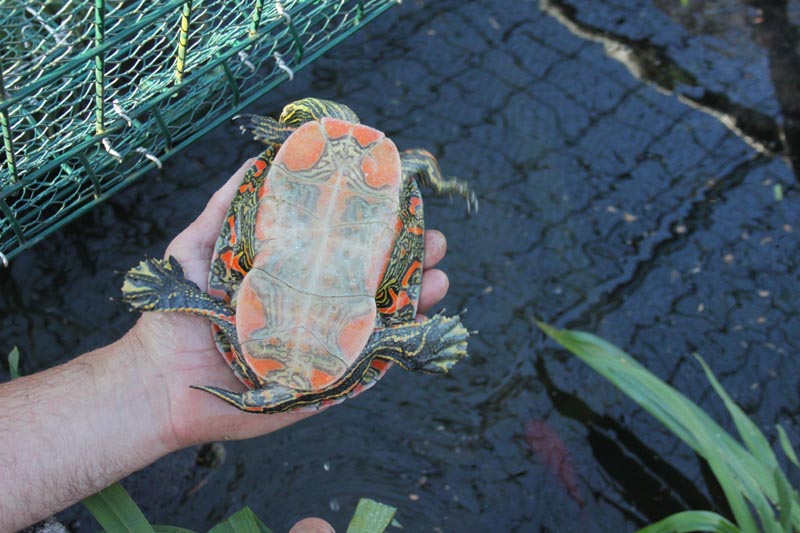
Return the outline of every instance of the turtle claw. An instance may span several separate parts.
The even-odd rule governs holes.
[[[448,317],[438,313],[430,319],[429,333],[425,341],[432,343],[423,355],[419,354],[421,370],[430,373],[448,373],[453,366],[467,355],[467,341],[469,337],[469,333],[461,322],[459,315]]]
[[[168,309],[169,304],[165,302],[176,287],[184,287],[190,290],[200,291],[196,284],[186,279],[182,267],[171,255],[167,260],[146,259],[126,273],[122,288],[123,300],[136,310],[147,311]]]
[[[141,262],[126,274],[122,288],[122,300],[130,305],[132,309],[142,311],[181,312],[207,317],[222,328],[230,337],[236,329],[233,325],[233,310],[220,301],[216,300],[201,290],[196,283],[186,278],[183,269],[178,261],[171,256],[164,260],[148,259]]]
[[[248,123],[238,126],[242,134],[250,133],[255,140],[263,142],[269,145],[279,144],[285,141],[294,128],[287,126],[272,118],[251,114],[240,114],[231,119],[235,121],[244,120]]]
[[[479,210],[479,204],[477,196],[475,192],[471,191],[467,200],[467,210],[468,214],[472,213],[477,214]]]
[[[457,363],[467,355],[467,341],[470,334],[462,324],[458,315],[449,317],[439,313],[424,321],[410,325],[402,325],[384,330],[385,338],[376,338],[374,348],[376,356],[396,363],[405,370],[439,374],[447,373]],[[404,347],[401,353],[395,347],[399,343]]]

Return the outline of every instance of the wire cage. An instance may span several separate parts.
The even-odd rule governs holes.
[[[96,0],[92,3],[73,0],[0,0],[0,128],[3,140],[0,156],[0,261],[6,261],[135,180],[140,175],[235,114],[378,15],[398,0],[171,0],[155,2],[144,0]]]

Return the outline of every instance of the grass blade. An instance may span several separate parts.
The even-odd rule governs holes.
[[[139,508],[119,482],[114,484],[83,500],[83,503],[105,531],[113,532],[153,533],[153,529]]]
[[[685,533],[699,531],[718,533],[740,533],[741,531],[736,525],[720,515],[709,511],[687,511],[674,514],[660,521],[639,530],[635,533]]]
[[[776,468],[774,472],[775,476],[775,481],[779,497],[779,503],[780,521],[783,531],[789,532],[791,523],[792,489],[785,476],[779,468]]]
[[[742,531],[749,532],[754,532],[758,531],[755,520],[736,480],[735,475],[723,459],[719,457],[713,452],[707,452],[702,454],[708,463],[717,480],[722,488],[737,524]]]
[[[773,474],[774,468],[767,465],[775,458],[771,450],[767,453],[751,427],[740,419],[737,423],[752,450],[745,447],[722,428],[706,413],[685,396],[662,381],[620,349],[594,335],[577,331],[558,330],[542,323],[537,323],[543,331],[602,375],[654,416],[707,461],[720,481],[736,518],[743,531],[757,531],[748,501],[758,513],[765,532],[774,530],[779,527],[771,506],[779,506],[779,496]],[[800,530],[800,509],[794,504],[788,511],[792,527]],[[743,412],[736,406],[736,418],[746,418]],[[725,393],[722,398],[735,405]]]
[[[796,466],[800,468],[800,462],[798,462],[798,458],[784,429],[779,423],[777,426],[780,444],[784,452],[792,463]]]
[[[722,400],[732,418],[743,441],[753,456],[766,468],[774,472],[778,469],[777,460],[765,436],[732,399],[719,382],[706,363],[698,354],[693,354],[701,365],[708,379],[715,391]],[[781,531],[779,525],[775,518],[772,506],[768,500],[763,497],[763,493],[756,494],[745,494],[751,501],[758,515],[762,525],[762,530],[768,533]],[[781,498],[780,490],[776,490],[779,499]]]
[[[19,369],[19,365],[20,353],[18,347],[14,346],[8,355],[8,361],[10,373],[10,379],[15,379],[20,377]]]
[[[348,526],[347,533],[381,533],[390,525],[397,510],[396,508],[367,498],[361,498],[358,503],[355,513]]]
[[[210,530],[209,533],[272,533],[270,529],[257,517],[249,507],[245,506],[237,512],[224,521],[220,523]]]
[[[727,409],[731,415],[743,441],[752,454],[763,463],[763,465],[773,471],[778,466],[776,457],[769,444],[766,438],[754,423],[749,419],[741,409],[730,397],[718,381],[705,362],[698,354],[694,354],[701,365],[709,381],[716,392],[723,401]]]

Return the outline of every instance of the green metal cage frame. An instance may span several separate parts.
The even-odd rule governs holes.
[[[95,0],[93,4],[71,0],[41,0],[34,2],[0,0],[0,78],[0,132],[4,141],[0,157],[0,261],[4,262],[111,196],[257,99],[386,10],[398,0],[235,0],[169,0],[155,3],[144,0]]]

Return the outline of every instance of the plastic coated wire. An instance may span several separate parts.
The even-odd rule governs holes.
[[[102,0],[87,3],[74,0],[37,1],[7,0],[0,3],[0,132],[4,140],[0,152],[0,264],[94,206],[244,108],[394,4],[398,0],[268,0],[236,1],[214,0],[168,0],[163,2]]]

